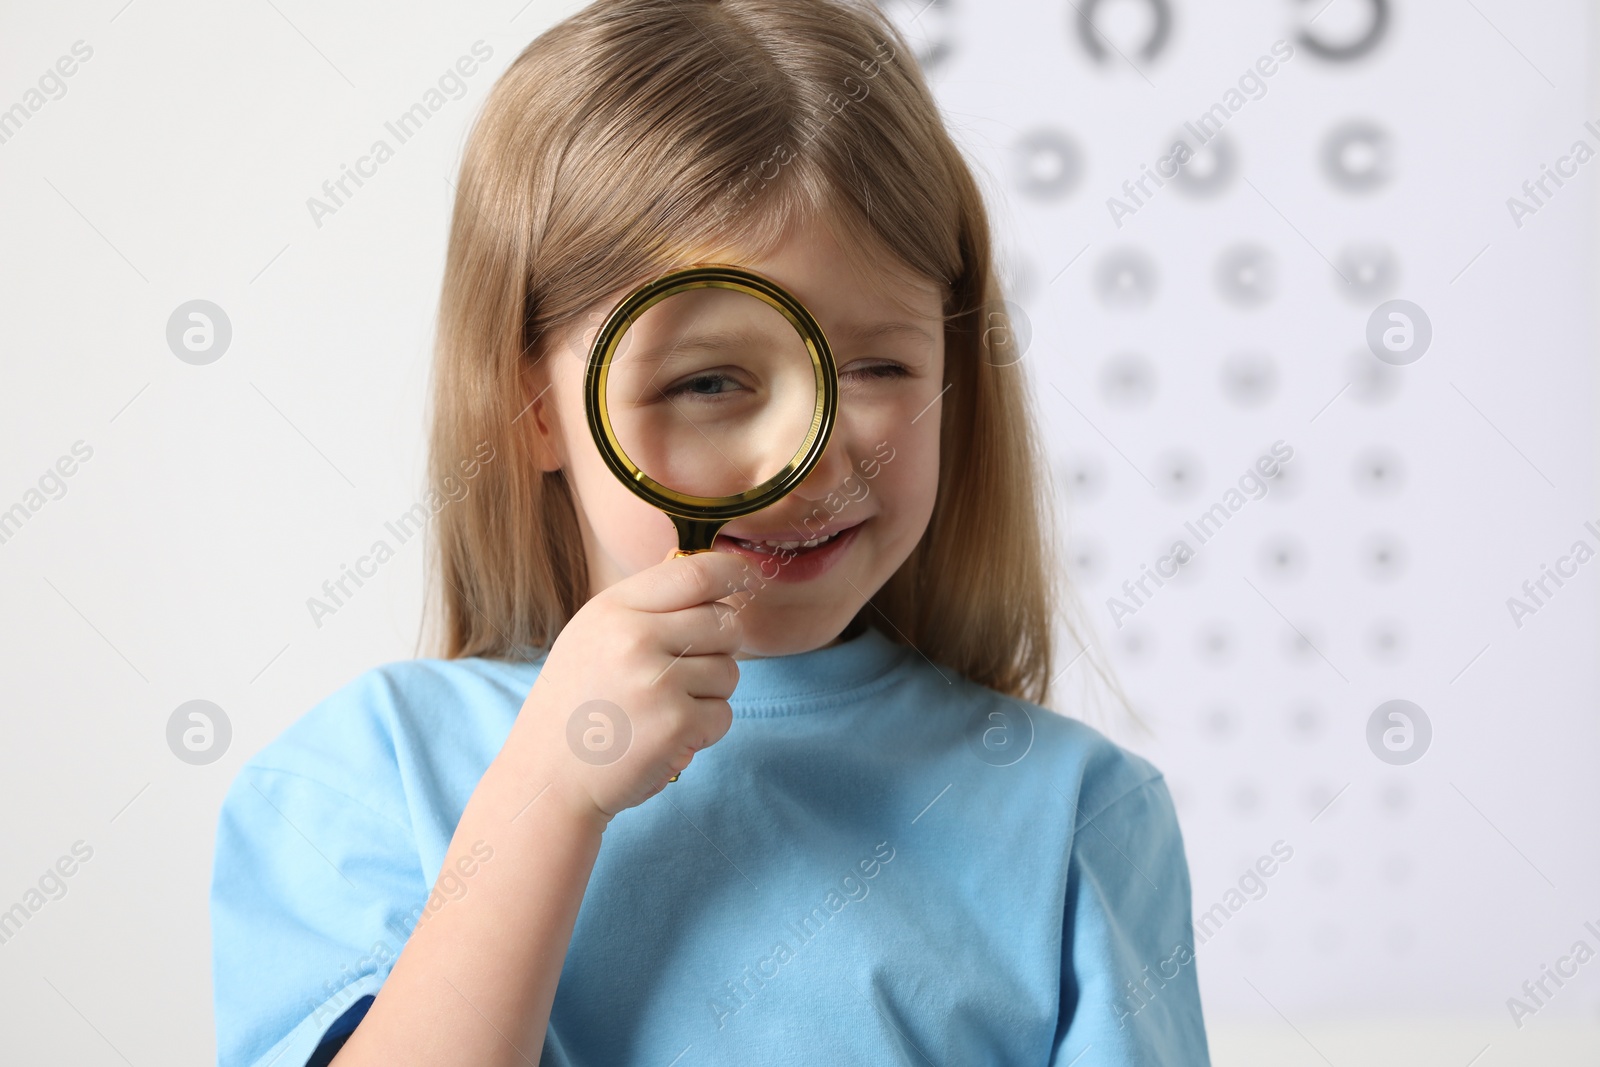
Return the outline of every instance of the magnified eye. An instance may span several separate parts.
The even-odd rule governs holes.
[[[585,408],[598,448],[613,470],[634,493],[685,522],[678,527],[680,551],[706,551],[722,521],[764,508],[795,487],[821,455],[818,443],[828,424],[817,416],[828,411],[828,375],[818,372],[817,356],[827,345],[815,323],[796,298],[763,275],[724,263],[670,270],[631,292],[605,321],[616,329],[599,349],[592,346],[585,377]]]
[[[718,371],[712,371],[694,375],[664,389],[661,394],[665,398],[671,400],[680,398],[695,399],[716,397],[744,390],[744,386],[734,376]]]

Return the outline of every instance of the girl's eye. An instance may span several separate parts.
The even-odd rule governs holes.
[[[883,379],[904,377],[909,373],[903,365],[897,363],[881,362],[864,365],[854,365],[845,369],[844,374],[857,376],[867,379]]]
[[[693,376],[663,390],[662,396],[670,399],[685,396],[692,398],[719,396],[743,387],[732,377],[723,373],[711,372]]]

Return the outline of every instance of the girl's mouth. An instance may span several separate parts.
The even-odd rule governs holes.
[[[715,547],[740,555],[753,563],[761,577],[769,581],[807,581],[819,576],[832,566],[854,540],[864,522],[819,537],[804,540],[794,539],[764,539],[749,540],[718,534]]]
[[[752,551],[768,554],[778,554],[782,552],[793,552],[808,551],[832,540],[840,532],[835,532],[820,538],[803,541],[775,541],[771,540],[753,541],[735,538],[731,539],[742,548]]]

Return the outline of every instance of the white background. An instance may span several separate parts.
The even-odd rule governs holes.
[[[1600,118],[1591,86],[1593,11],[1575,0],[1399,0],[1385,40],[1360,64],[1327,64],[1301,48],[1227,124],[1238,172],[1212,200],[1165,188],[1118,229],[1105,204],[1279,39],[1359,37],[1368,0],[1176,3],[1172,35],[1160,56],[1139,58],[1146,5],[1106,0],[1096,21],[1128,61],[1093,62],[1078,41],[1069,4],[907,0],[896,18],[949,47],[929,77],[991,200],[1013,296],[1033,330],[1027,363],[1061,484],[1081,597],[1148,732],[1113,708],[1075,706],[1077,664],[1062,681],[1063,704],[1157,761],[1177,796],[1201,910],[1281,839],[1295,855],[1200,951],[1199,971],[1217,1063],[1592,1063],[1600,1044],[1600,961],[1592,962],[1519,1031],[1504,1002],[1600,920],[1596,561],[1517,629],[1505,603],[1600,518],[1595,490],[1594,161],[1518,229],[1504,203]],[[79,839],[95,854],[0,952],[0,1061],[90,1064],[205,1062],[213,1056],[207,892],[217,803],[239,763],[360,670],[416,652],[423,552],[414,540],[332,618],[315,627],[304,604],[421,495],[425,388],[454,175],[465,128],[495,76],[535,34],[578,5],[211,5],[113,0],[91,5],[0,4],[0,109],[9,108],[80,39],[94,54],[0,149],[0,510],[12,506],[80,439],[94,454],[0,551],[5,742],[0,759],[0,910],[11,906]],[[1281,484],[1249,505],[1121,630],[1104,604],[1278,439],[1296,450]],[[1435,329],[1428,354],[1382,379],[1363,339],[1372,303],[1349,299],[1328,261],[1355,244],[1385,244],[1400,267],[1395,294],[1423,307]],[[494,58],[346,204],[317,227],[305,203],[481,39]],[[1334,188],[1317,163],[1328,130],[1353,117],[1379,122],[1391,135],[1393,178],[1361,196]],[[180,363],[165,342],[168,315],[192,298],[217,302],[233,323],[231,348],[208,367]],[[226,710],[234,737],[220,761],[196,768],[174,759],[164,736],[173,709],[200,697]],[[1390,767],[1367,749],[1367,716],[1394,697],[1422,705],[1435,733],[1422,760]],[[1022,193],[1018,140],[1043,128],[1072,138],[1083,170],[1056,199]],[[1273,299],[1248,310],[1227,302],[1213,276],[1222,251],[1244,241],[1265,248],[1276,268]],[[1142,310],[1107,306],[1093,284],[1104,257],[1133,247],[1156,266],[1154,297]],[[1277,385],[1251,407],[1224,388],[1226,358],[1242,351],[1268,356]],[[1144,357],[1152,388],[1141,403],[1105,383],[1125,352]],[[1367,547],[1379,535],[1400,548],[1401,566],[1374,578]],[[1358,472],[1376,454],[1398,486],[1376,493]],[[1190,474],[1187,495],[1165,488],[1176,455]]]

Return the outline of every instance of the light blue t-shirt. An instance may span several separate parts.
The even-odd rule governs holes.
[[[741,661],[731,730],[660,794],[616,816],[605,831],[555,995],[541,1067],[1004,1064],[1037,1067],[1208,1065],[1193,953],[1188,873],[1174,808],[1159,772],[1083,724],[973,684],[872,628],[844,643],[793,656]],[[220,812],[211,900],[217,1033],[221,1066],[324,1064],[363,1016],[427,902],[465,803],[506,738],[540,665],[473,658],[398,662],[368,671],[312,709],[240,769]],[[477,864],[494,862],[489,841],[448,882],[451,895],[468,894]]]

